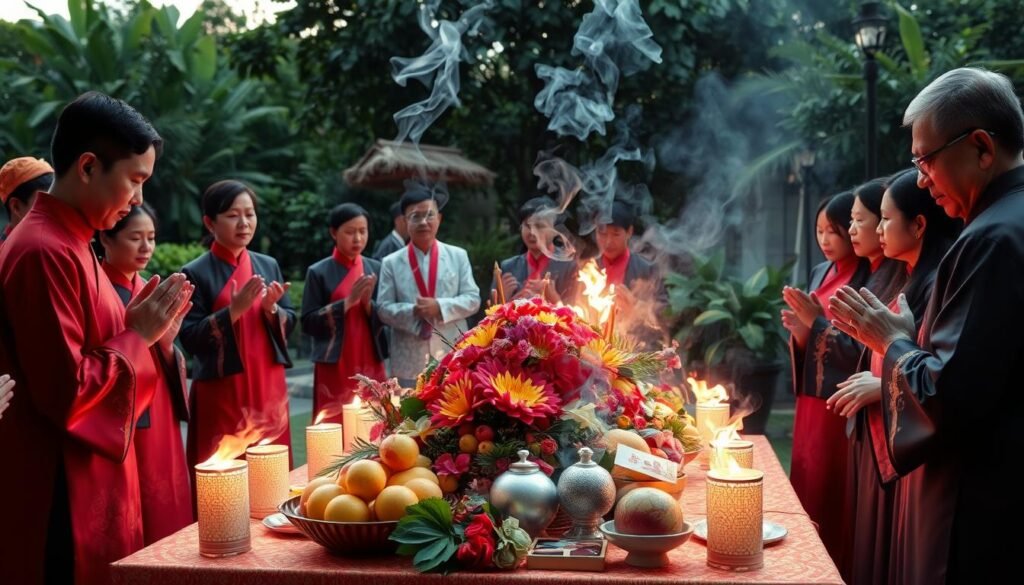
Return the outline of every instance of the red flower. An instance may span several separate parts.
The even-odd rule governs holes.
[[[462,453],[453,459],[450,453],[444,453],[433,462],[433,469],[438,476],[447,475],[459,476],[469,470],[470,460],[470,454]]]
[[[553,474],[554,470],[553,466],[552,466],[542,459],[537,457],[530,456],[529,460],[537,465],[544,474],[550,477]]]
[[[466,540],[458,547],[457,554],[458,560],[465,565],[476,568],[486,568],[491,566],[496,544],[495,539],[495,527],[489,515],[485,514],[478,514],[473,517],[465,531]]]
[[[553,455],[557,450],[558,446],[556,441],[549,437],[542,440],[540,444],[540,449],[542,454],[547,455]]]
[[[638,415],[633,417],[633,424],[634,428],[638,430],[644,430],[647,426],[647,421],[641,416]]]

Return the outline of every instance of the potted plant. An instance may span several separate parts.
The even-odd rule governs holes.
[[[762,434],[774,397],[787,337],[779,317],[783,304],[781,293],[793,264],[789,263],[780,268],[765,267],[744,281],[724,273],[724,252],[719,252],[708,258],[695,257],[692,275],[672,273],[666,277],[670,308],[678,327],[675,336],[680,342],[681,356],[688,371],[694,372],[714,383],[735,384],[734,398],[750,407],[758,408],[744,420],[744,432]]]

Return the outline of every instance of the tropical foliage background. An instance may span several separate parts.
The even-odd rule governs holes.
[[[206,0],[196,14],[184,20],[173,7],[155,8],[148,1],[68,0],[70,18],[40,13],[41,21],[0,22],[0,158],[48,154],[48,141],[61,106],[85,90],[96,89],[124,98],[150,118],[167,140],[167,149],[145,194],[161,213],[161,239],[171,245],[161,252],[166,268],[196,252],[201,225],[197,202],[203,187],[227,176],[252,182],[263,201],[259,247],[279,258],[290,277],[301,278],[308,263],[328,253],[325,211],[338,202],[357,199],[375,213],[374,233],[385,235],[390,222],[385,211],[395,192],[360,192],[346,187],[340,175],[378,138],[396,135],[392,113],[424,96],[421,87],[400,88],[390,79],[388,58],[421,54],[429,43],[415,23],[419,3],[406,0],[301,0],[272,24],[250,25],[220,0]],[[808,144],[818,149],[815,192],[827,193],[863,179],[863,61],[852,39],[856,0],[652,0],[641,3],[656,40],[664,47],[664,63],[621,81],[616,108],[639,104],[644,113],[635,130],[640,142],[669,154],[680,131],[692,131],[686,140],[731,146],[732,135],[752,129],[743,139],[744,173],[785,182],[791,153]],[[473,62],[462,66],[462,106],[445,114],[424,137],[428,143],[457,145],[470,157],[499,173],[482,216],[459,217],[457,204],[450,211],[441,236],[470,248],[484,261],[477,268],[483,286],[489,260],[512,252],[516,238],[496,237],[493,225],[511,226],[517,204],[537,191],[532,169],[538,151],[557,146],[566,158],[580,160],[604,151],[606,140],[599,136],[584,144],[556,140],[532,102],[542,85],[534,73],[535,63],[571,66],[570,41],[591,2],[560,0],[498,0],[481,35],[466,44]],[[880,170],[888,173],[906,165],[909,135],[899,125],[903,105],[918,89],[949,67],[974,63],[1002,70],[1018,82],[1024,81],[1024,38],[1018,33],[1024,5],[1016,0],[887,4],[891,39],[879,58]],[[650,186],[656,215],[673,217],[691,197],[703,171],[719,163],[713,157],[681,166],[664,156],[653,168],[624,168]],[[696,124],[711,104],[699,87],[711,75],[722,88],[714,95],[736,119]],[[455,19],[472,1],[445,0],[440,15]]]

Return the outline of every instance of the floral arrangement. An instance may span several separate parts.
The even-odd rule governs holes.
[[[518,567],[526,556],[531,540],[530,536],[520,528],[515,518],[500,518],[483,498],[463,496],[453,507],[440,498],[429,498],[409,507],[406,514],[390,538],[399,543],[398,554],[413,556],[414,567],[422,572],[439,570],[445,572],[460,568],[486,569],[495,568],[510,570]]]
[[[578,461],[578,449],[587,445],[610,470],[603,435],[612,427],[635,432],[645,439],[654,453],[677,461],[699,444],[699,436],[683,406],[683,393],[667,382],[680,367],[675,345],[653,352],[639,351],[625,340],[600,331],[582,320],[571,307],[551,305],[536,297],[491,307],[482,321],[451,344],[451,349],[440,361],[433,361],[419,377],[414,391],[402,390],[395,381],[379,382],[360,376],[360,396],[377,421],[370,432],[370,442],[358,442],[352,452],[321,473],[337,473],[352,460],[377,457],[380,439],[396,432],[414,437],[445,498],[429,498],[409,507],[391,538],[400,543],[399,553],[410,555],[419,571],[449,571],[458,568],[516,568],[526,553],[530,540],[514,518],[499,519],[486,503],[493,480],[517,460],[518,450],[529,449],[531,459],[549,476]]]
[[[609,340],[568,307],[551,305],[539,298],[511,302],[490,308],[482,322],[455,341],[450,352],[420,375],[414,394],[401,405],[408,418],[396,430],[419,436],[445,491],[487,494],[492,480],[514,462],[517,450],[530,449],[533,459],[548,475],[578,460],[577,450],[585,445],[602,452],[601,435],[621,416],[635,422],[655,415],[644,407],[659,394],[644,391],[643,379],[656,379],[677,360],[674,346],[658,352],[638,352],[619,339]]]

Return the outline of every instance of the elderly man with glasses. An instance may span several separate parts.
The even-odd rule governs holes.
[[[437,235],[442,219],[441,209],[447,201],[448,195],[441,186],[409,182],[400,201],[401,211],[407,222],[411,243],[384,258],[378,288],[379,313],[381,320],[392,328],[390,374],[407,387],[414,386],[417,375],[425,368],[429,357],[440,357],[448,350],[447,342],[454,342],[467,327],[465,319],[476,312],[480,305],[480,291],[473,278],[472,268],[466,250],[437,241]]]
[[[949,216],[963,218],[966,228],[939,265],[933,295],[917,340],[912,333],[914,318],[902,297],[899,314],[890,311],[867,291],[842,290],[830,300],[837,326],[885,356],[882,385],[885,451],[901,476],[897,489],[896,531],[891,545],[890,583],[993,583],[1019,579],[1015,548],[994,525],[1022,526],[1024,511],[1012,470],[1024,448],[1024,396],[1019,368],[1024,361],[1024,116],[1010,80],[1002,75],[975,68],[960,68],[942,75],[918,94],[905,111],[904,124],[911,127],[918,180]]]

